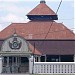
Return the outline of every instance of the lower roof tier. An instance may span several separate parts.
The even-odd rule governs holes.
[[[33,53],[37,55],[75,55],[75,40],[67,40],[69,41],[64,40],[60,41],[62,40],[55,40],[57,41],[50,40],[46,41],[44,40],[40,41],[40,40],[35,41],[33,40],[34,41],[30,40],[25,40],[27,41],[29,45],[28,46],[29,48],[32,52]],[[3,41],[0,41],[0,47],[1,47],[3,43],[5,41],[1,42]],[[35,52],[34,49],[34,42],[35,44]],[[20,55],[19,49],[17,53],[19,53]],[[9,52],[11,55],[12,52],[13,51]],[[17,51],[17,50],[16,49],[16,51]],[[5,53],[5,52],[4,51],[4,53]],[[7,51],[7,53],[8,53],[8,52]],[[22,54],[22,53],[21,52],[21,54]]]

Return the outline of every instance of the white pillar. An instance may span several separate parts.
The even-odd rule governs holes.
[[[9,57],[7,57],[7,68],[9,65]]]
[[[34,65],[35,59],[32,55],[31,58],[29,60],[29,72],[31,75],[34,71]],[[34,60],[33,61],[33,59],[34,59]]]
[[[7,64],[6,68],[7,67],[6,71],[8,72],[6,73],[10,73],[10,68],[9,64],[10,66],[9,61],[9,55],[7,58]]]
[[[0,73],[2,73],[2,57],[0,57]]]
[[[40,56],[38,56],[38,62],[40,62]]]
[[[46,58],[46,54],[45,57],[45,63],[47,59]]]
[[[74,56],[74,63],[75,61],[75,54]]]

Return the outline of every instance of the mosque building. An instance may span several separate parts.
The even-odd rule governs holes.
[[[10,25],[0,32],[0,63],[3,65],[0,65],[1,68],[0,73],[29,73],[29,58],[32,56],[34,56],[35,60],[35,62],[74,62],[75,60],[75,45],[74,47],[75,41],[75,34],[63,24],[62,23],[58,23],[54,20],[58,20],[58,16],[51,8],[47,6],[46,1],[42,0],[41,0],[39,4],[26,15],[30,21],[27,23],[14,23],[10,24]]]

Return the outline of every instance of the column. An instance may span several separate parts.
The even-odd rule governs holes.
[[[74,56],[74,63],[75,61],[75,54]]]
[[[40,56],[38,56],[38,62],[40,62]]]
[[[37,56],[36,54],[35,59],[36,59],[35,62],[37,62]]]
[[[21,57],[19,57],[19,65],[21,65]]]
[[[14,57],[12,55],[12,73],[16,72],[15,71],[14,64]]]
[[[19,60],[19,56],[17,60],[18,60],[18,68],[20,64]]]
[[[32,55],[30,59],[29,57],[29,73],[32,74],[34,73],[34,65],[35,59]],[[34,59],[34,60],[33,61],[33,59]]]
[[[2,73],[2,57],[0,57],[0,73]]]
[[[12,55],[12,67],[14,64],[14,57]]]
[[[2,59],[3,62],[2,62],[4,66],[4,58],[3,56]]]
[[[7,66],[6,67],[7,73],[10,73],[10,69],[9,62],[9,57],[7,57]]]
[[[46,54],[45,57],[45,63],[47,59],[46,58]]]
[[[59,62],[61,62],[61,56],[59,54]]]
[[[7,57],[7,66],[9,66],[9,57]]]
[[[16,67],[17,65],[17,56],[16,58]]]
[[[15,70],[17,74],[18,71],[18,57],[16,57],[16,65]]]

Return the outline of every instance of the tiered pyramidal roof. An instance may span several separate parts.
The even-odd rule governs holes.
[[[57,14],[51,9],[47,6],[45,1],[43,0],[41,0],[39,5],[37,5],[34,9],[30,11],[27,15],[30,20],[58,20]]]
[[[2,31],[0,33],[0,38],[3,39],[7,38],[13,34],[14,30],[15,27],[15,29],[17,34],[25,38],[26,39],[33,39],[34,40],[35,39],[75,39],[75,37],[74,33],[70,30],[64,25],[62,23],[58,23],[53,20],[57,20],[58,18],[57,14],[50,8],[47,6],[45,1],[43,0],[41,0],[39,5],[38,5],[32,10],[27,14],[28,18],[32,21],[30,21],[27,23],[14,23],[9,26]],[[47,38],[46,36],[46,38],[45,37],[47,33],[48,33]],[[49,33],[48,32],[49,28],[50,28],[50,29]],[[53,24],[51,23],[53,22]],[[52,24],[52,26],[50,25]],[[50,27],[51,26],[51,29]]]
[[[31,11],[27,14],[28,18],[32,21],[30,21],[27,23],[13,23],[6,28],[0,32],[0,44],[2,43],[1,41],[4,40],[14,34],[14,28],[16,31],[17,35],[24,37],[26,40],[30,40],[29,42],[30,48],[32,51],[33,53],[34,51],[34,43],[33,45],[34,40],[38,40],[36,42],[36,49],[35,54],[51,54],[53,55],[58,54],[56,55],[63,54],[72,54],[70,55],[74,54],[74,43],[72,43],[72,46],[70,42],[65,42],[65,45],[63,43],[63,41],[62,41],[58,43],[54,41],[56,40],[56,41],[60,40],[58,41],[63,40],[70,40],[74,41],[75,39],[75,34],[61,23],[58,23],[53,20],[58,20],[58,17],[56,13],[45,4],[47,3],[43,0],[41,0],[39,5],[37,6]],[[42,46],[42,47],[40,46],[43,41],[45,42]],[[50,28],[50,29],[49,33],[48,32],[49,28]],[[66,47],[66,51],[64,47],[64,46]],[[54,42],[50,41],[53,40]],[[48,34],[49,35],[46,34],[48,33]],[[45,36],[47,35],[47,37]]]

